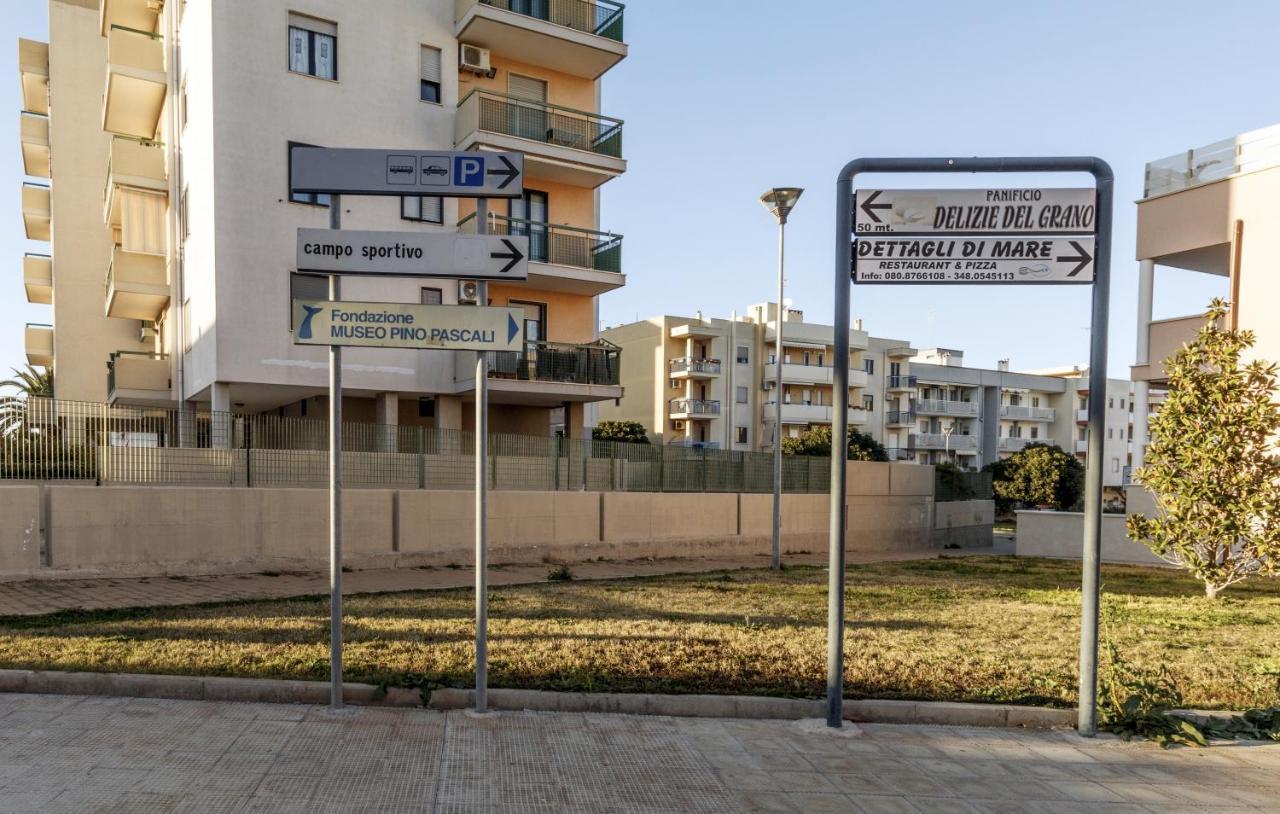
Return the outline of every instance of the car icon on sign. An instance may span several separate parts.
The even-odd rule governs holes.
[[[440,166],[425,166],[422,171],[424,176],[447,176],[447,169]]]

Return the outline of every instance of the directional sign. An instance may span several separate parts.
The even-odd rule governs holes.
[[[526,280],[528,271],[528,236],[476,235],[448,233],[360,231],[299,228],[298,232],[296,266],[298,270],[354,274],[439,277],[458,279],[497,279]]]
[[[523,157],[522,153],[424,150],[336,149],[309,147],[294,147],[291,152],[291,191],[297,193],[345,194],[362,195],[519,198],[523,193]]]
[[[994,238],[990,237],[942,238],[861,236],[854,243],[854,282],[863,283],[1092,283],[1094,279],[1094,239],[1090,237],[1068,238]]]
[[[945,189],[857,190],[855,194],[855,231],[858,235],[875,234],[917,235],[938,234],[972,235],[1013,234],[1062,235],[1093,235],[1096,230],[1096,191],[1091,188],[1042,189],[1038,188],[988,188],[984,189]]]
[[[425,305],[394,303],[340,302],[294,299],[293,306],[295,331],[293,344],[306,345],[347,346],[484,351],[520,351],[523,347],[522,325],[523,313],[521,309],[451,305]]]

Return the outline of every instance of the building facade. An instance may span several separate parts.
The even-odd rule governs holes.
[[[327,298],[327,278],[296,273],[295,230],[329,225],[328,196],[290,194],[289,155],[294,145],[520,151],[526,156],[523,198],[490,202],[487,230],[530,237],[529,281],[488,285],[487,303],[524,309],[525,352],[492,359],[491,426],[495,432],[580,434],[592,421],[590,404],[620,396],[618,350],[597,340],[597,297],[622,286],[621,237],[599,230],[600,187],[625,171],[622,122],[601,114],[601,77],[626,56],[622,6],[610,2],[518,4],[500,0],[383,0],[374,8],[337,0],[187,0],[49,0],[51,45],[20,41],[19,60],[24,93],[23,148],[29,171],[51,177],[51,188],[28,183],[22,191],[29,238],[50,240],[49,256],[29,256],[23,267],[28,296],[53,304],[53,326],[28,329],[28,357],[53,368],[57,398],[131,405],[197,405],[219,411],[322,415],[327,393],[326,351],[292,344],[289,303],[293,297]],[[469,428],[475,355],[435,351],[350,349],[344,354],[345,412],[352,420]],[[425,198],[347,198],[341,201],[344,228],[436,232],[475,230],[473,200]],[[351,300],[453,304],[474,303],[473,289],[450,279],[346,278],[342,295]]]

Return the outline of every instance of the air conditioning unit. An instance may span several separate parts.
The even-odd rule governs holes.
[[[673,430],[677,431],[681,431],[685,430],[686,422],[682,420],[677,420],[672,422],[673,426]]]
[[[156,325],[153,321],[139,320],[139,342],[147,342],[153,340],[156,335]]]
[[[775,382],[772,380],[766,380],[762,382],[762,388],[764,391],[768,391],[772,390],[775,386]]]
[[[458,304],[465,305],[478,305],[479,293],[479,287],[477,282],[472,280],[463,280],[458,282]]]
[[[492,78],[496,74],[496,70],[490,67],[490,53],[488,49],[461,43],[459,53],[459,66],[461,70]]]

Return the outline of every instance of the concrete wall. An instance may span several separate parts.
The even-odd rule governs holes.
[[[40,567],[40,489],[35,486],[0,487],[0,573],[30,571]]]
[[[1083,514],[1074,512],[1018,511],[1015,550],[1018,556],[1032,556],[1080,559],[1082,554]],[[1144,564],[1164,564],[1146,546],[1128,539],[1125,528],[1125,515],[1104,514],[1102,520],[1102,558],[1104,562]]]
[[[962,548],[991,546],[994,521],[994,502],[990,500],[971,500],[934,503],[934,544],[940,547],[951,544]]]

